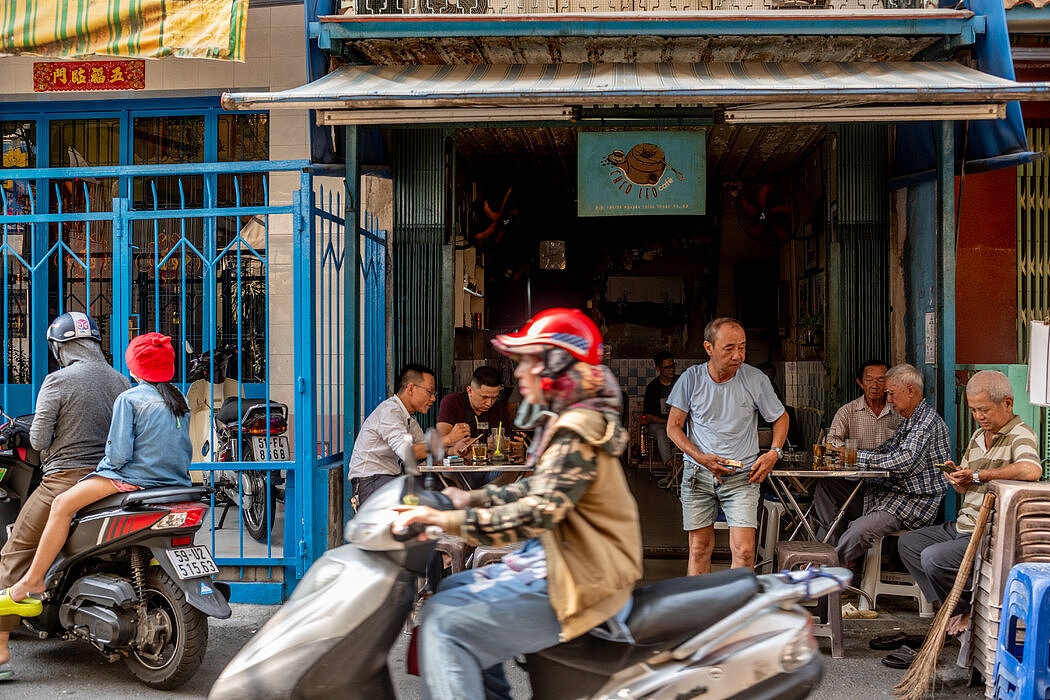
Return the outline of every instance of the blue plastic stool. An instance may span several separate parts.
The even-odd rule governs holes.
[[[993,696],[994,700],[1050,700],[1050,564],[1022,563],[1014,566],[1011,570],[1005,587],[994,670]]]

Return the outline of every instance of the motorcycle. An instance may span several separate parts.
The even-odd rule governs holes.
[[[852,573],[842,568],[815,569],[760,577],[745,568],[661,581],[636,590],[627,623],[634,643],[614,642],[588,634],[525,657],[523,665],[529,677],[534,697],[555,700],[574,698],[617,700],[624,698],[803,698],[818,686],[823,674],[823,661],[812,633],[812,617],[799,604],[843,589]],[[313,564],[288,601],[228,664],[211,689],[210,700],[301,698],[396,698],[387,663],[388,655],[413,608],[417,577],[422,577],[439,528],[413,526],[398,534],[391,531],[397,504],[420,504],[449,510],[452,504],[441,493],[415,487],[418,470],[411,466],[408,473],[376,492],[346,526],[346,545],[328,551]],[[427,439],[432,457],[440,452],[440,439],[435,433]],[[410,448],[401,457],[406,465],[414,465]]]
[[[8,419],[0,428],[0,445],[4,445],[0,452],[0,548],[5,544],[22,505],[40,482],[43,475],[39,453],[31,447],[28,437],[33,415],[10,418],[0,410],[0,415]]]
[[[290,460],[291,454],[288,437],[287,407],[279,402],[245,398],[225,395],[219,408],[211,407],[209,384],[214,381],[225,388],[227,363],[236,355],[236,348],[226,346],[215,351],[202,353],[191,362],[189,374],[194,381],[188,389],[187,396],[201,395],[208,398],[203,409],[211,412],[211,432],[202,449],[202,455],[218,462],[243,462],[266,461],[268,452],[271,460]],[[241,509],[245,529],[254,540],[265,543],[275,520],[277,502],[284,499],[284,477],[281,471],[251,470],[236,471],[224,470],[216,473],[214,483],[218,500],[225,507],[217,527],[222,528],[228,509],[235,506]],[[209,371],[214,357],[214,375]],[[196,401],[191,401],[191,409],[195,410]]]
[[[132,673],[147,686],[167,690],[179,687],[195,673],[203,659],[208,639],[208,616],[226,620],[231,614],[228,585],[210,578],[219,571],[206,546],[194,545],[194,537],[207,516],[210,487],[165,487],[115,494],[82,509],[73,520],[67,542],[47,573],[42,615],[23,619],[23,624],[42,638],[55,637],[86,640],[112,662],[122,658]],[[22,445],[27,424],[24,417],[0,427],[0,461],[7,470],[0,485],[6,488],[9,473],[17,474],[10,486],[23,503],[29,493],[20,488],[39,467],[39,455]]]

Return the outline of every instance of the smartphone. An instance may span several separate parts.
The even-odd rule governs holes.
[[[959,469],[958,467],[944,463],[935,463],[934,466],[942,470],[946,474],[952,474]]]

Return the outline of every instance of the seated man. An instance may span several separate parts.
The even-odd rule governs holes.
[[[970,439],[959,466],[947,479],[959,494],[963,494],[963,502],[956,521],[927,527],[906,533],[899,538],[898,550],[904,563],[928,601],[945,601],[954,583],[984,498],[987,482],[998,479],[1038,481],[1042,473],[1035,432],[1013,413],[1013,391],[1008,378],[999,371],[983,370],[974,374],[967,384],[966,397],[971,413],[979,426]],[[969,595],[963,595],[949,624],[948,634],[958,634],[965,630],[969,621]]]
[[[504,435],[513,439],[515,446],[522,441],[512,431],[513,421],[506,403],[499,398],[502,390],[500,373],[494,367],[482,366],[474,371],[471,382],[464,391],[445,396],[440,403],[437,419],[437,429],[453,446],[452,451],[461,453],[466,442],[456,444],[465,437],[487,440],[492,430],[496,430],[502,425]],[[472,488],[479,488],[493,478],[494,474],[487,472],[463,475]]]
[[[655,443],[660,461],[667,466],[673,456],[671,442],[667,435],[668,399],[677,379],[675,372],[676,365],[673,354],[668,351],[662,351],[655,354],[653,360],[658,375],[646,386],[643,408],[650,435]]]
[[[863,392],[862,396],[840,407],[833,418],[827,437],[829,443],[842,447],[847,439],[857,439],[859,449],[873,450],[886,441],[893,435],[903,420],[902,416],[896,412],[886,398],[885,378],[890,366],[881,360],[869,360],[859,367],[856,377],[856,382]]]
[[[436,382],[434,372],[421,364],[407,364],[400,373],[397,382],[397,393],[379,404],[365,420],[354,443],[348,470],[357,509],[378,489],[401,474],[404,468],[399,455],[406,434],[411,435],[415,457],[421,460],[426,454],[423,431],[411,413],[426,413],[434,403]],[[464,434],[445,436],[446,447]]]
[[[948,429],[944,421],[924,399],[922,374],[910,364],[898,364],[886,374],[887,398],[904,420],[892,437],[874,449],[858,450],[857,468],[890,472],[890,477],[866,479],[860,493],[849,505],[844,516],[849,525],[838,539],[837,549],[841,566],[848,566],[868,550],[875,539],[901,529],[917,529],[930,524],[937,515],[947,485],[936,463],[945,463],[951,457]],[[822,523],[830,525],[855,485],[842,479],[823,479],[814,493],[814,507]],[[842,532],[841,523],[836,532]]]

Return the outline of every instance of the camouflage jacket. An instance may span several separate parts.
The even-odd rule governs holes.
[[[490,486],[471,492],[471,508],[446,513],[445,532],[461,535],[470,544],[502,545],[539,536],[547,559],[549,597],[562,626],[562,639],[572,639],[608,619],[623,607],[641,573],[641,540],[637,507],[629,490],[618,458],[626,444],[626,435],[620,424],[591,409],[574,409],[561,414],[550,428],[552,437],[537,461],[534,475],[504,487]]]

